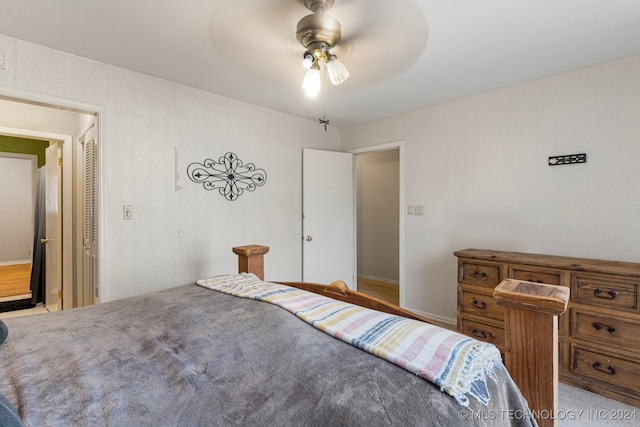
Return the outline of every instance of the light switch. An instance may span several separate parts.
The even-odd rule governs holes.
[[[128,220],[132,220],[133,218],[133,209],[132,205],[124,205],[123,208],[123,219]]]
[[[414,214],[418,216],[422,216],[423,214],[423,205],[415,205],[414,208]]]
[[[410,215],[414,215],[414,207],[412,205],[408,205],[407,208],[407,214]]]

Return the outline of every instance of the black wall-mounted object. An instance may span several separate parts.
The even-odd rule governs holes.
[[[556,156],[552,156],[548,158],[548,164],[551,166],[563,165],[579,163],[586,163],[587,159],[587,154],[582,152],[581,154],[577,154]]]
[[[243,194],[244,190],[253,192],[258,187],[262,186],[266,183],[267,173],[262,169],[257,169],[253,163],[244,164],[234,153],[229,152],[215,161],[211,159],[207,159],[202,163],[191,163],[187,169],[187,173],[192,182],[201,183],[206,190],[212,190],[217,189],[228,201],[235,201]]]

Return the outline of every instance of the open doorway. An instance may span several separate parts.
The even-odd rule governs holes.
[[[83,240],[83,228],[86,223],[84,212],[88,209],[85,205],[84,182],[86,178],[86,161],[83,151],[85,144],[87,129],[97,128],[98,111],[83,111],[63,104],[57,105],[32,99],[23,99],[12,97],[3,97],[0,92],[0,134],[23,140],[38,140],[46,146],[58,147],[56,156],[51,163],[58,165],[60,172],[60,197],[59,210],[56,214],[56,220],[60,225],[61,235],[53,240],[60,249],[58,254],[59,260],[55,265],[60,273],[57,279],[51,279],[46,275],[49,280],[44,301],[39,301],[39,305],[45,305],[48,310],[65,309],[86,305],[98,301],[82,297],[83,291],[86,287],[83,282],[82,266]],[[91,171],[97,173],[97,153],[94,146]],[[97,193],[97,180],[94,175],[92,185],[96,186],[91,190]],[[41,241],[51,247],[47,234]],[[31,250],[29,262],[33,262],[35,250]],[[35,246],[35,231],[32,226],[32,238]],[[56,298],[49,299],[49,292]],[[95,205],[90,208],[95,214]],[[97,282],[90,285],[97,288]]]
[[[17,139],[0,135],[0,296],[0,307],[19,307],[25,305],[25,301],[31,302],[33,295],[30,284],[33,259],[34,221],[36,212],[37,172],[39,166],[44,160],[36,154],[31,154],[30,150],[17,150],[13,149]],[[27,141],[26,146],[30,142],[42,149],[44,155],[44,144],[39,144],[39,141]],[[35,299],[41,298],[37,293],[37,288]]]
[[[357,257],[357,290],[397,305],[402,305],[401,292],[402,259],[401,254],[402,243],[401,224],[402,189],[401,170],[401,144],[396,144],[386,145],[351,151],[355,154],[356,174]]]

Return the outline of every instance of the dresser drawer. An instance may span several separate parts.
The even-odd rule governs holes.
[[[622,357],[603,354],[602,352],[594,351],[582,348],[578,346],[572,346],[571,371],[576,374],[596,380],[607,383],[638,393],[640,392],[640,363]]]
[[[473,313],[480,316],[493,318],[499,320],[504,320],[504,308],[498,305],[495,299],[494,300],[492,290],[488,290],[488,293],[471,290],[461,287],[459,289],[459,309],[465,312]]]
[[[640,285],[640,280],[632,280],[621,277],[602,276],[583,274],[573,274],[572,279],[572,300],[577,303],[593,305],[606,307],[628,311],[638,311],[638,288]]]
[[[541,269],[521,267],[511,267],[509,270],[509,277],[514,279],[539,283],[543,283],[553,285],[562,285],[564,281],[564,273],[556,271],[546,271]]]
[[[500,267],[497,265],[479,263],[471,261],[461,260],[459,263],[459,282],[467,284],[494,287],[502,280],[500,272]]]
[[[559,351],[558,358],[558,366],[561,371],[566,370],[567,364],[566,360],[567,356],[565,352],[567,347],[566,343],[564,341],[560,340],[559,339],[558,347]]]
[[[501,349],[504,348],[505,337],[503,328],[489,325],[462,317],[460,320],[460,327],[461,333],[495,345]]]
[[[571,309],[571,333],[573,337],[593,342],[609,342],[621,346],[622,348],[635,347],[640,347],[640,319],[620,318],[613,316],[590,312],[581,311],[580,309]]]

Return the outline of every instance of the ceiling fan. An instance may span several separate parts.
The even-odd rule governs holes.
[[[296,37],[298,41],[306,50],[303,55],[302,66],[308,70],[304,79],[302,86],[309,96],[315,96],[320,90],[320,64],[323,63],[332,85],[338,85],[346,81],[350,74],[346,68],[331,51],[341,41],[341,25],[339,21],[326,13],[334,4],[334,0],[304,0],[304,4],[313,13],[302,18],[297,24]]]
[[[309,119],[317,114],[318,100],[324,93],[324,110],[342,102],[355,91],[376,87],[382,82],[396,77],[412,66],[425,50],[428,38],[428,27],[422,0],[246,0],[240,1],[212,0],[214,6],[208,20],[208,39],[212,48],[212,54],[222,60],[222,65],[238,75],[238,79],[229,81],[240,99],[252,101],[255,93],[269,93],[276,103],[276,109],[281,108],[291,99],[295,100],[297,113]],[[300,86],[308,72],[299,65],[309,50],[312,54],[305,65],[314,60],[309,69],[316,63],[321,72],[316,74],[316,97],[308,100]],[[344,63],[351,74],[347,81],[337,86],[331,85],[329,69],[339,62]],[[194,68],[193,73],[202,71]]]

